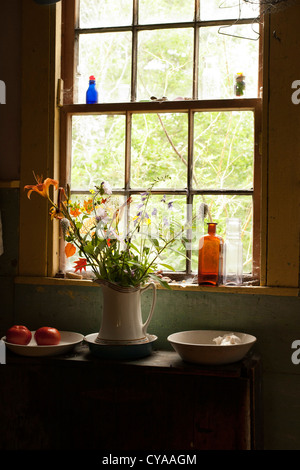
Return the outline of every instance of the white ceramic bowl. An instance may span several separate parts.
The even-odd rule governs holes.
[[[248,334],[230,331],[208,330],[194,330],[190,331],[183,331],[172,334],[167,338],[174,349],[184,361],[194,363],[209,365],[218,365],[232,363],[242,360],[256,341],[256,337]],[[212,340],[216,337],[234,334],[242,341],[240,343],[227,345],[218,345]]]

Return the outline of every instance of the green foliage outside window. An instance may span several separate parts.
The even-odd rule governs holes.
[[[234,98],[234,81],[236,73],[243,72],[246,77],[246,97],[258,97],[258,66],[259,44],[255,39],[255,30],[252,23],[237,26],[233,32],[237,37],[220,33],[219,26],[204,26],[200,27],[198,96],[193,96],[193,77],[194,31],[192,27],[147,29],[138,32],[137,74],[136,101],[142,101],[165,97],[170,100],[198,98],[204,100]],[[253,189],[254,151],[254,117],[252,111],[237,111],[194,112],[194,130],[192,189],[219,190],[235,189],[248,190]],[[186,214],[186,197],[175,190],[183,192],[188,185],[188,114],[183,112],[169,113],[151,114],[141,113],[132,115],[130,188],[148,188],[155,179],[167,175],[168,179],[160,186],[175,191],[168,196],[183,219]],[[125,115],[83,115],[73,117],[72,177],[71,182],[72,191],[87,190],[105,179],[115,188],[125,188]],[[77,83],[79,104],[84,102],[89,75],[95,75],[99,94],[99,102],[129,102],[131,94],[132,32],[120,31],[91,33],[79,35],[79,51]],[[252,195],[207,194],[194,196],[192,212],[196,213],[201,202],[207,202],[212,217],[218,224],[218,234],[225,235],[226,217],[240,217],[242,222],[242,233],[244,245],[244,272],[251,272],[252,252]],[[130,25],[132,21],[132,1],[80,0],[80,28]],[[139,1],[140,24],[146,24],[194,21],[194,1]],[[219,18],[234,18],[237,13],[236,2],[228,2],[228,10],[220,10],[220,2],[201,1],[201,15],[207,21],[220,13]],[[197,242],[205,227],[199,225],[192,241],[192,269],[197,270]],[[185,270],[184,262],[174,254],[173,264],[177,270]],[[258,13],[244,9],[245,19]]]

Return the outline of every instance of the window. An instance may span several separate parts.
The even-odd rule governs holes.
[[[244,249],[244,278],[257,278],[259,274],[260,232],[260,152],[259,140],[261,132],[261,24],[257,5],[235,0],[159,0],[79,0],[63,6],[63,58],[64,102],[61,115],[62,135],[62,177],[71,187],[73,197],[83,197],[89,194],[89,189],[106,178],[113,187],[115,194],[124,197],[132,196],[137,205],[139,196],[156,177],[169,176],[154,187],[153,196],[158,201],[163,197],[168,198],[184,220],[189,221],[197,212],[202,202],[207,203],[213,220],[218,223],[218,233],[224,236],[227,216],[241,218]],[[204,227],[198,226],[199,231],[189,232],[190,242],[186,247],[188,259],[183,261],[175,256],[172,262],[180,276],[193,276],[197,268],[197,244]],[[99,104],[85,104],[85,95],[90,74],[95,76],[99,95]],[[246,90],[242,98],[234,93],[237,73],[245,74]]]

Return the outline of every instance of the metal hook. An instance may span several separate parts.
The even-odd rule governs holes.
[[[222,32],[223,29],[230,28],[236,24],[238,24],[238,22],[241,18],[241,0],[239,0],[238,5],[225,6],[221,6],[225,4],[227,0],[224,0],[220,3],[219,8],[231,8],[235,6],[239,6],[239,15],[238,17],[233,24],[229,25],[220,26],[218,30],[218,34],[219,34],[236,38],[243,39],[251,40],[255,41],[259,39],[260,35],[258,32],[253,29],[253,25],[255,21],[255,20],[252,22],[251,27],[253,31],[257,36],[256,38],[243,36],[227,33]]]
[[[224,6],[222,5],[226,4],[227,0],[223,0],[219,5],[220,10],[221,9],[232,8],[236,6],[238,5],[236,4],[237,5]],[[239,8],[239,17],[241,13],[241,0],[239,0],[238,4]]]
[[[227,28],[230,28],[236,24],[238,24],[237,22],[238,20],[232,24],[219,27],[218,32],[219,34],[232,37],[241,39],[245,39],[249,40],[256,41],[260,38],[260,34],[256,31],[253,28],[253,23],[251,24],[253,32],[258,36],[254,38],[252,37],[242,36],[234,34],[224,32],[220,31]]]

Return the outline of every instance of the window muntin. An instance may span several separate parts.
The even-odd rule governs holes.
[[[245,273],[251,272],[253,262],[257,264],[258,247],[251,243],[259,231],[259,187],[254,191],[254,174],[259,174],[258,143],[261,119],[261,108],[259,94],[259,40],[241,39],[240,34],[246,34],[246,30],[254,32],[254,19],[246,16],[239,25],[238,38],[218,34],[221,25],[230,26],[234,22],[217,18],[203,20],[197,12],[193,17],[197,19],[177,27],[176,19],[166,27],[160,20],[148,27],[138,20],[137,12],[133,13],[133,24],[121,26],[94,24],[93,31],[76,27],[74,32],[80,52],[74,70],[82,74],[74,74],[74,88],[81,82],[78,95],[74,94],[74,103],[83,103],[86,86],[86,77],[95,71],[89,69],[89,63],[102,68],[106,59],[111,65],[109,87],[99,84],[100,98],[98,105],[87,106],[83,104],[77,109],[76,104],[64,105],[62,124],[65,130],[73,127],[73,131],[66,132],[65,155],[67,160],[67,149],[71,148],[72,167],[69,180],[74,195],[88,193],[88,188],[102,180],[113,178],[113,185],[119,195],[138,197],[139,192],[145,189],[158,165],[156,156],[160,155],[160,165],[176,174],[177,181],[173,178],[156,187],[154,198],[161,198],[163,194],[175,200],[183,218],[196,211],[199,204],[205,200],[209,204],[220,233],[224,233],[226,216],[236,216],[242,219],[245,244],[244,257]],[[142,63],[156,65],[160,69],[166,57],[154,57],[147,61],[141,54],[143,43],[149,48],[152,38],[154,44],[160,36],[166,38],[166,33],[177,42],[184,37],[188,42],[186,62],[173,62],[170,69],[182,68],[186,71],[185,90],[179,94],[178,80],[173,80],[174,86],[167,81],[164,72],[155,71],[158,80],[149,80],[148,72],[143,71]],[[203,78],[205,51],[208,58],[213,58],[212,50],[219,54],[224,41],[232,41],[236,53],[221,55],[228,72],[215,85],[211,83],[216,77],[211,73],[211,80],[206,80],[206,93]],[[234,99],[233,90],[234,76],[229,70],[236,72],[234,64],[240,64],[236,57],[243,58],[243,53],[239,54],[237,44],[245,44],[240,48],[253,67],[251,73],[246,76],[249,100]],[[113,45],[117,46],[122,34],[126,39],[120,48],[127,47],[126,59],[119,63],[107,54],[105,59],[99,54],[97,42],[91,47],[91,37],[104,37],[99,43],[110,46],[107,37],[114,37]],[[243,169],[241,178],[232,178],[237,168],[227,168],[227,177],[216,178],[219,150],[224,147],[227,152],[225,162],[233,147],[236,155],[235,166]],[[188,247],[189,262],[174,258],[175,268],[189,274],[196,270],[198,232],[195,232]],[[224,133],[220,138],[219,147],[213,148],[213,134],[209,135],[209,128],[217,116],[240,122],[232,127],[229,134],[220,128],[215,130],[216,135]],[[158,97],[167,95],[168,102],[151,102],[149,85],[156,83]],[[147,156],[142,153],[145,147],[153,149]],[[76,138],[70,146],[70,133]],[[165,48],[166,52],[175,55],[174,50]],[[135,0],[131,3],[135,9],[139,2]],[[170,158],[176,161],[176,166],[172,167]],[[195,184],[195,177],[201,179],[200,184]],[[139,34],[141,39],[148,37],[147,42],[139,41]],[[208,123],[203,128],[203,119],[208,119]],[[219,42],[215,49],[214,36]],[[89,134],[83,133],[83,126]],[[166,156],[164,165],[161,161]]]

